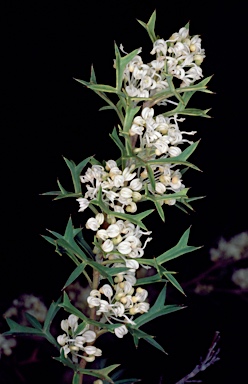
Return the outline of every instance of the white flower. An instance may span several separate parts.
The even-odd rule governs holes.
[[[181,152],[182,152],[180,148],[172,146],[170,148],[169,146],[168,152],[171,157],[175,157],[181,154]]]
[[[95,356],[101,356],[101,350],[93,346],[84,346],[85,343],[91,343],[95,341],[96,337],[96,332],[89,330],[89,325],[87,324],[83,330],[77,333],[76,332],[78,325],[78,317],[72,314],[68,318],[68,319],[61,322],[62,329],[66,330],[66,334],[60,335],[57,338],[58,343],[61,345],[61,350],[63,350],[66,358],[70,352],[72,355],[72,360],[77,363],[78,357],[86,359],[88,361],[94,361]],[[79,350],[89,355],[87,356],[79,354]]]
[[[107,253],[111,252],[114,248],[114,246],[113,242],[109,239],[107,239],[101,246],[102,250]]]
[[[128,333],[127,327],[124,325],[121,326],[114,329],[114,331],[115,335],[119,338],[124,338],[122,337]]]
[[[103,285],[100,289],[99,292],[104,294],[104,295],[110,299],[113,295],[113,291],[110,285],[108,284]]]
[[[116,224],[113,224],[109,225],[109,226],[106,231],[108,236],[111,238],[113,238],[117,237],[120,233],[120,229],[118,225]]]
[[[109,235],[107,231],[108,230],[103,229],[99,229],[101,230],[98,230],[96,235],[99,239],[100,238],[105,241],[106,240],[108,239]]]
[[[166,189],[165,185],[162,183],[160,182],[155,184],[155,189],[157,193],[162,195],[163,194],[165,193]]]
[[[125,255],[127,255],[132,251],[131,244],[127,241],[122,241],[119,245],[118,243],[117,249],[119,252]]]
[[[86,228],[89,229],[94,230],[92,231],[97,231],[100,225],[99,224],[99,223],[96,218],[89,218],[86,223]]]
[[[142,181],[138,178],[136,178],[132,180],[129,186],[130,186],[130,188],[134,191],[140,191],[142,189],[143,185]],[[132,195],[133,197],[133,194]]]
[[[72,314],[70,316],[69,314],[68,321],[68,327],[72,329],[74,332],[77,329],[78,325],[78,319],[80,319],[76,316]],[[62,326],[61,327],[63,330]]]
[[[80,206],[79,211],[79,212],[83,212],[88,206],[89,205],[89,201],[85,198],[79,198],[75,200],[78,201]]]
[[[124,199],[128,199],[132,197],[132,193],[133,193],[131,189],[126,187],[125,187],[121,189],[119,194],[121,198],[122,197]]]

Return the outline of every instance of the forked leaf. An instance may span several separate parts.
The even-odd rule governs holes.
[[[155,275],[143,278],[137,279],[135,286],[139,286],[142,285],[155,283],[159,282],[163,282],[166,283],[167,281],[166,279],[162,278],[161,277],[159,274],[155,274]]]
[[[35,328],[39,330],[42,330],[42,326],[40,322],[31,314],[29,312],[25,312],[25,316],[29,323]]]
[[[89,157],[85,159],[77,165],[72,161],[64,157],[64,159],[66,163],[70,170],[73,182],[75,193],[81,193],[81,186],[80,175],[83,169],[87,163],[91,161],[92,156]]]
[[[134,320],[136,325],[135,328],[137,328],[151,321],[156,318],[179,310],[183,308],[182,306],[174,305],[164,305],[166,293],[166,285],[161,291],[156,301],[152,307],[150,308],[148,312],[143,314]]]
[[[196,116],[201,117],[210,118],[212,117],[207,114],[211,109],[212,108],[204,110],[203,110],[195,108],[186,108],[183,110],[177,110],[177,109],[170,111],[164,113],[163,116],[167,117],[172,116],[176,113],[178,114],[192,116]]]
[[[125,147],[121,141],[117,133],[117,132],[116,128],[114,128],[111,134],[110,135],[110,136],[120,150],[123,157],[125,154]]]
[[[185,296],[186,296],[183,290],[183,289],[179,283],[172,274],[166,271],[163,273],[166,278],[171,282],[174,287],[178,290]]]
[[[127,220],[145,230],[148,230],[142,222],[142,219],[149,215],[154,211],[153,209],[149,210],[147,210],[138,214],[126,214],[118,212],[113,211],[109,209],[102,199],[102,191],[100,186],[97,196],[97,198],[93,200],[91,200],[91,204],[95,205],[101,208],[102,212],[106,213],[108,215],[116,217],[125,220]]]
[[[74,270],[70,275],[65,284],[63,288],[61,289],[63,290],[75,281],[80,275],[84,270],[86,266],[86,264],[85,262],[81,262]]]
[[[26,326],[23,326],[19,324],[10,318],[6,318],[6,321],[10,328],[10,330],[3,333],[3,335],[11,335],[15,334],[30,335],[34,335],[42,337],[44,337],[44,334],[42,330]]]
[[[147,24],[142,21],[141,21],[137,19],[137,20],[147,31],[153,43],[157,40],[157,38],[155,32],[156,13],[156,9],[152,14]]]
[[[87,369],[89,370],[79,368],[79,372],[83,373],[84,374],[93,376],[106,381],[112,384],[116,384],[114,382],[109,375],[109,373],[110,373],[119,366],[121,365],[119,364],[115,364],[101,369]]]
[[[116,58],[115,62],[116,72],[116,89],[117,91],[121,91],[123,79],[123,73],[125,69],[127,64],[140,52],[140,49],[136,49],[123,57],[121,57],[120,52],[117,45],[115,43],[115,54]]]
[[[51,324],[58,311],[60,310],[60,308],[59,306],[62,301],[62,296],[60,296],[58,300],[56,302],[52,302],[48,310],[44,324],[43,329],[45,331],[49,331]]]
[[[190,231],[189,227],[184,233],[178,243],[173,247],[156,258],[157,263],[160,265],[168,261],[176,258],[182,255],[196,250],[202,247],[187,246]]]

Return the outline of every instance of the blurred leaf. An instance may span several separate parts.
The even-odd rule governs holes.
[[[43,329],[45,331],[49,330],[52,322],[57,313],[60,309],[59,305],[62,301],[62,296],[60,296],[58,300],[56,302],[52,302],[48,310],[44,324]]]
[[[42,330],[26,326],[23,326],[19,324],[13,320],[9,318],[6,318],[6,321],[10,328],[10,330],[3,333],[1,334],[6,335],[20,334],[27,335],[32,335],[37,336],[44,337],[44,334]]]
[[[72,383],[73,384],[80,384],[80,374],[76,372],[74,372]]]

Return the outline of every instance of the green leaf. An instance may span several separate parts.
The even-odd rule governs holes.
[[[101,379],[101,380],[105,380],[108,382],[112,384],[115,384],[109,375],[110,371],[111,372],[119,366],[121,365],[119,364],[116,364],[109,366],[102,369],[94,369],[84,370],[80,368],[79,371],[83,373],[83,374],[87,374]]]
[[[121,141],[117,133],[116,127],[115,129],[114,127],[112,134],[110,134],[110,136],[120,150],[123,157],[125,154],[125,147]]]
[[[91,247],[89,245],[85,240],[83,236],[82,231],[78,232],[75,238],[77,242],[92,259],[94,259],[95,256],[93,252],[92,251]]]
[[[152,338],[148,338],[150,337],[147,338],[143,338],[154,347],[161,351],[162,352],[166,354],[168,354],[159,343]]]
[[[173,163],[181,164],[185,165],[191,168],[198,170],[200,170],[199,168],[192,164],[186,161],[189,157],[194,151],[198,145],[199,143],[199,139],[198,141],[188,146],[180,155],[173,157],[167,158],[163,158],[152,160],[148,160],[147,163],[150,164],[161,164],[168,163],[175,164]]]
[[[108,215],[116,217],[125,220],[127,220],[145,230],[147,230],[147,229],[141,220],[152,213],[154,211],[153,209],[149,210],[147,210],[138,214],[126,214],[109,210],[109,209],[102,199],[102,191],[100,186],[97,196],[97,198],[93,200],[91,200],[91,204],[95,205],[101,208],[102,212],[106,213]]]
[[[102,92],[113,93],[117,94],[120,96],[125,96],[124,93],[120,92],[115,88],[111,86],[102,84],[91,84],[85,81],[78,79],[75,78],[73,79],[80,83],[84,85],[88,88],[94,91]]]
[[[212,117],[207,114],[211,109],[212,108],[204,110],[203,110],[195,108],[185,108],[185,109],[180,111],[175,109],[176,110],[169,111],[164,113],[163,116],[168,117],[174,115],[175,113],[183,115],[196,116],[208,118],[210,118]]]
[[[72,245],[76,244],[74,240],[75,237],[79,235],[82,231],[82,228],[74,228],[71,217],[69,217],[63,238],[67,241]]]
[[[155,275],[143,278],[137,279],[136,284],[135,282],[135,286],[140,286],[142,285],[155,283],[160,282],[165,282],[165,284],[167,280],[162,278],[161,277],[159,274],[155,274]]]
[[[57,348],[59,348],[58,344],[54,338],[50,333],[50,332],[44,330],[20,325],[13,320],[9,318],[5,318],[10,328],[10,330],[6,332],[3,333],[3,335],[10,335],[17,334],[15,335],[36,336],[44,338],[45,338]]]
[[[116,58],[115,62],[116,70],[116,89],[117,91],[121,91],[123,78],[123,73],[125,69],[127,64],[140,52],[140,49],[136,49],[130,53],[123,57],[121,57],[120,52],[117,45],[115,43],[115,54]]]
[[[100,108],[99,111],[109,110],[113,110],[114,108],[111,106],[104,106]]]
[[[81,192],[79,193],[75,193],[71,192],[67,194],[61,194],[57,196],[57,197],[53,199],[55,201],[60,200],[66,198],[77,198],[82,197],[82,193]]]
[[[80,374],[76,372],[74,372],[72,383],[73,384],[80,384]]]
[[[83,262],[82,263],[78,265],[70,275],[65,284],[63,288],[62,288],[63,290],[75,281],[80,275],[84,270],[86,266],[86,264],[87,263]]]
[[[32,315],[28,312],[25,312],[25,316],[29,323],[35,328],[39,330],[42,330],[42,326],[40,322]]]
[[[147,323],[160,316],[165,315],[172,312],[177,311],[183,308],[182,306],[174,305],[164,305],[166,293],[166,285],[161,291],[154,305],[150,308],[148,312],[140,316],[136,319],[135,320],[135,324],[136,324],[135,328],[137,328]]]
[[[97,83],[96,78],[96,77],[93,65],[91,65],[91,71],[90,82],[96,84]]]
[[[184,233],[180,240],[179,241],[174,247],[167,251],[162,254],[156,258],[157,263],[160,265],[168,261],[176,258],[184,254],[191,252],[200,248],[202,247],[187,246],[190,231],[189,227]]]
[[[69,160],[64,157],[64,159],[66,163],[70,170],[72,178],[75,191],[75,193],[81,193],[81,186],[80,175],[82,171],[85,166],[90,160],[93,157],[91,156],[85,159],[77,165],[72,161]]]
[[[135,107],[133,106],[130,98],[128,96],[127,101],[126,114],[124,119],[123,128],[123,132],[126,133],[125,138],[126,147],[127,155],[131,155],[132,153],[132,148],[129,134],[128,133],[131,127],[134,117],[138,112],[140,110],[140,106]]]
[[[181,292],[184,296],[186,296],[183,290],[183,289],[179,283],[172,274],[165,270],[163,274],[175,288]]]
[[[43,329],[45,331],[49,331],[50,327],[51,324],[58,311],[60,310],[60,308],[59,306],[62,301],[62,296],[60,296],[58,300],[56,302],[52,302],[48,310],[44,324]]]
[[[19,325],[18,323],[11,319],[10,318],[6,318],[6,321],[10,328],[10,330],[3,333],[3,335],[10,335],[17,334],[28,335],[32,335],[37,336],[44,337],[44,334],[42,330],[26,326]]]
[[[151,186],[153,191],[155,191],[156,186],[155,183],[156,185],[155,180],[154,173],[152,169],[148,163],[146,166],[147,173],[150,181]]]
[[[159,215],[163,222],[164,220],[165,222],[165,217],[163,209],[159,202],[160,201],[154,201],[155,206]]]
[[[63,301],[59,306],[63,308],[68,312],[75,315],[88,324],[92,324],[100,328],[107,329],[112,332],[115,328],[119,327],[124,324],[119,323],[113,324],[107,324],[92,320],[87,317],[78,309],[72,305],[68,296],[66,292],[64,292]]]
[[[166,75],[166,79],[168,83],[170,90],[174,96],[178,99],[180,103],[184,104],[184,101],[182,97],[179,92],[178,93],[174,86],[173,81],[173,75]]]
[[[156,9],[152,14],[147,24],[137,19],[137,20],[147,31],[153,43],[157,40],[157,38],[155,32],[156,13]]]
[[[52,238],[48,236],[41,235],[44,239],[53,245],[56,246],[56,241]]]
[[[56,241],[58,245],[62,247],[67,253],[69,256],[74,255],[79,259],[82,261],[87,262],[85,263],[89,264],[89,260],[88,258],[81,248],[74,242],[73,246],[71,240],[70,243],[63,238],[64,239],[59,239]]]

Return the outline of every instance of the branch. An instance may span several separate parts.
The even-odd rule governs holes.
[[[200,358],[200,362],[192,371],[192,372],[187,375],[176,383],[177,384],[183,384],[187,382],[198,382],[196,381],[187,381],[190,379],[196,376],[199,372],[203,371],[216,362],[221,359],[218,356],[220,349],[215,349],[218,342],[220,338],[219,333],[220,332],[216,331],[212,343],[204,360],[202,362]]]

